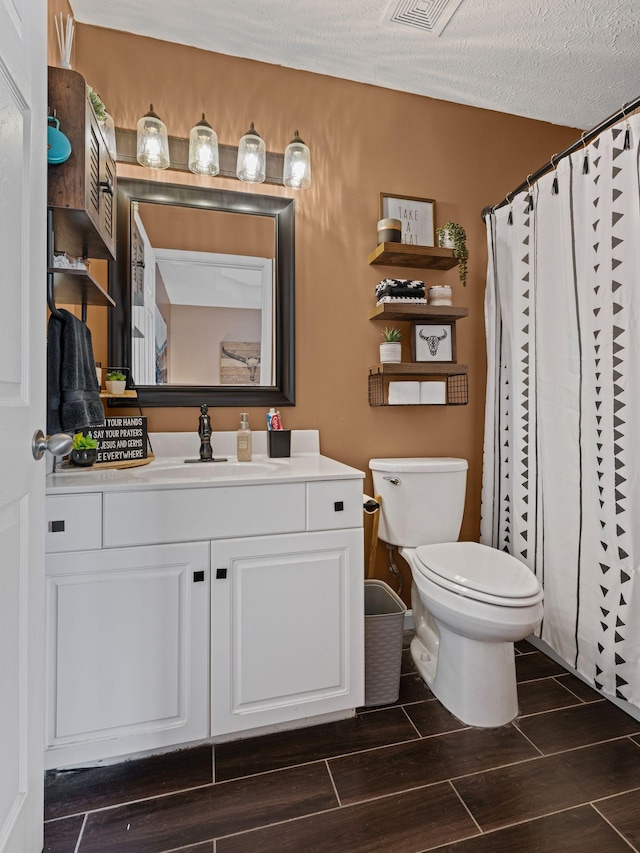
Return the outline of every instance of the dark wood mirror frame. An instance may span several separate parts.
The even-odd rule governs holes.
[[[109,316],[109,366],[129,366],[131,362],[131,318],[130,243],[131,205],[133,201],[191,207],[272,217],[275,225],[275,272],[274,329],[275,385],[254,387],[234,386],[159,385],[137,386],[138,401],[130,401],[132,405],[164,407],[198,406],[205,402],[211,406],[289,406],[295,403],[295,224],[294,201],[290,199],[229,191],[125,179],[119,179],[117,185],[117,261],[110,264],[109,291],[116,303]],[[117,405],[126,404],[122,399]]]

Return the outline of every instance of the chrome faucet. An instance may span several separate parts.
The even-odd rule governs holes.
[[[200,453],[200,461],[205,462],[213,461],[213,452],[211,442],[212,429],[210,417],[208,413],[208,404],[201,404],[201,413],[199,417],[199,424],[198,433],[201,441],[199,455]]]

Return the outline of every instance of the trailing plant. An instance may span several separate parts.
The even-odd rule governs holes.
[[[126,375],[120,371],[115,370],[107,372],[106,377],[106,381],[126,381]]]
[[[98,441],[91,436],[90,432],[86,435],[81,432],[74,434],[73,445],[73,450],[87,450],[96,449],[98,446]]]
[[[380,334],[382,335],[384,342],[391,343],[400,342],[403,336],[401,332],[398,328],[393,327],[389,328],[385,328]]]
[[[101,122],[105,120],[107,113],[106,108],[100,97],[91,86],[87,83],[87,93],[97,118]]]
[[[467,270],[468,250],[466,244],[466,233],[464,228],[457,223],[449,221],[442,227],[436,229],[439,243],[441,245],[446,236],[446,231],[454,243],[454,257],[459,261],[459,277],[462,284],[466,287],[467,281]]]

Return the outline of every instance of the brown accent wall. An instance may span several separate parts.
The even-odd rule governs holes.
[[[173,135],[186,137],[203,110],[223,143],[235,145],[252,120],[271,150],[282,152],[297,128],[312,150],[313,184],[301,193],[270,186],[252,188],[255,192],[296,197],[296,338],[297,406],[282,411],[286,428],[319,428],[323,453],[366,471],[368,460],[375,456],[449,455],[467,458],[470,466],[462,539],[477,539],[479,528],[485,379],[483,300],[487,258],[485,229],[480,214],[484,206],[498,200],[545,161],[580,135],[576,130],[410,94],[221,55],[80,24],[77,36],[75,66],[100,93],[117,126],[133,128],[152,102]],[[458,323],[458,362],[469,364],[470,400],[466,407],[370,408],[367,401],[367,367],[377,361],[380,325],[369,321],[375,283],[392,274],[424,278],[427,284],[453,284],[455,304],[469,306],[470,316]],[[436,199],[436,226],[452,219],[466,227],[470,254],[468,288],[461,288],[455,273],[406,271],[367,266],[367,256],[375,248],[379,192]],[[150,430],[197,430],[197,409],[147,409]],[[251,187],[228,179],[208,179],[165,173],[159,179],[252,192]],[[219,409],[212,412],[214,430],[236,429],[238,418],[236,409]],[[136,167],[119,168],[119,174],[150,180],[151,172]],[[387,580],[386,549],[379,547],[377,575]],[[265,410],[250,410],[253,428],[263,429]],[[405,566],[405,592],[409,580]]]

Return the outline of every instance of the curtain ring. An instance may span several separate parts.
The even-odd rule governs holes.
[[[551,156],[550,161],[551,165],[555,172],[557,169],[557,163],[554,162],[554,158],[558,156],[558,153],[556,153]]]
[[[583,145],[583,149],[586,148],[587,142],[586,144],[585,136],[588,132],[589,131],[584,131],[581,135],[581,140]]]

